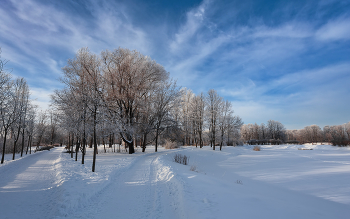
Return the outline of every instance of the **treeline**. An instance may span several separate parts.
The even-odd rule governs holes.
[[[269,120],[266,126],[263,122],[261,125],[256,124],[246,124],[241,127],[241,136],[242,140],[249,144],[254,145],[259,145],[272,144],[274,145],[283,143],[286,139],[286,129],[282,123],[278,122],[279,121]]]
[[[234,116],[231,103],[219,96],[214,89],[205,94],[194,95],[192,91],[185,89],[180,89],[161,65],[138,52],[120,48],[113,51],[104,51],[99,55],[92,54],[87,47],[79,50],[73,59],[68,60],[67,66],[63,67],[63,77],[61,78],[64,88],[56,91],[52,98],[52,104],[60,122],[60,127],[66,131],[66,137],[69,141],[68,145],[75,145],[76,161],[78,152],[82,151],[82,163],[84,163],[84,157],[88,140],[94,148],[92,171],[95,171],[95,165],[98,142],[102,139],[102,143],[108,142],[110,146],[117,142],[123,141],[130,154],[134,152],[134,147],[140,145],[144,153],[147,145],[154,144],[156,152],[159,143],[164,144],[169,142],[177,144],[202,146],[210,143],[215,151],[215,146],[222,146],[228,144],[233,144],[240,139],[239,130],[243,123],[240,117]]]
[[[350,122],[347,123],[342,125],[329,126],[325,126],[322,130],[319,126],[315,125],[308,126],[303,129],[299,130],[288,130],[286,133],[288,141],[296,141],[302,144],[305,143],[328,142],[335,146],[350,146]]]
[[[34,133],[35,107],[30,103],[29,96],[29,88],[24,78],[20,78],[12,79],[12,75],[6,71],[5,67],[6,61],[1,59],[1,49],[0,52],[0,135],[1,144],[0,151],[2,153],[1,162],[2,164],[4,161],[4,153],[13,153],[12,159],[14,160],[16,153],[20,152],[22,156],[26,146],[26,154],[28,151],[28,147],[31,147],[30,143]]]
[[[350,122],[343,125],[326,126],[322,129],[316,125],[311,125],[299,130],[286,130],[283,124],[277,121],[269,120],[266,126],[264,123],[260,125],[256,124],[246,124],[241,127],[241,137],[244,142],[251,145],[278,144],[286,143],[289,144],[297,144],[314,143],[321,142],[330,143],[335,146],[350,146]]]

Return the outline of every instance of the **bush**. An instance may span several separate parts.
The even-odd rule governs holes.
[[[191,165],[190,170],[191,171],[197,172],[196,166],[195,165]]]
[[[256,151],[260,151],[261,150],[260,146],[254,146],[253,150]]]
[[[37,149],[36,148],[34,152],[38,151],[42,151],[46,150],[51,151],[49,150],[55,147],[53,146],[43,146],[41,147]]]
[[[239,140],[230,140],[227,144],[227,146],[243,146],[244,145],[243,141]]]
[[[185,156],[187,155],[175,154],[174,157],[174,161],[177,163],[184,164],[182,165],[187,165],[189,162],[189,157]]]
[[[300,144],[300,142],[296,140],[289,140],[284,142],[286,143],[284,144]]]
[[[180,147],[178,145],[177,142],[174,142],[167,140],[165,140],[165,143],[164,148],[167,149],[175,149]]]
[[[337,146],[341,147],[348,146],[350,145],[350,141],[344,140],[333,140],[332,143],[333,146]]]

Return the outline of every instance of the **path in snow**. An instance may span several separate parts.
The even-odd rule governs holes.
[[[4,166],[0,167],[0,175],[2,179],[0,181],[0,204],[1,208],[5,206],[7,210],[2,209],[0,213],[2,219],[11,218],[53,218],[58,212],[57,206],[55,203],[61,194],[59,186],[61,182],[56,176],[55,166],[60,158],[61,150],[52,149],[54,150],[48,151],[38,152],[34,154],[13,162],[5,163]]]
[[[163,151],[157,153],[145,154],[138,157],[128,166],[111,175],[111,182],[94,197],[90,200],[89,205],[82,208],[74,213],[74,217],[87,218],[99,218],[102,214],[104,218],[186,218],[183,203],[183,185],[175,177],[169,166],[164,165],[159,157],[170,152]]]

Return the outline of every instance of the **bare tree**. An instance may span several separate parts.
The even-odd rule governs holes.
[[[277,121],[271,120],[269,120],[267,124],[267,135],[270,139],[279,140],[283,141],[285,137],[285,132],[286,130],[283,124]]]
[[[40,111],[37,116],[36,126],[35,127],[36,139],[36,143],[37,149],[41,144],[43,139],[44,139],[47,129],[47,113],[44,111]]]
[[[193,119],[194,123],[193,121],[195,132],[196,133],[198,133],[198,142],[201,149],[203,146],[203,135],[204,125],[205,105],[205,97],[203,93],[201,93],[201,94],[194,97],[192,103]],[[197,145],[197,139],[196,141],[196,147]]]
[[[16,159],[15,158],[15,153],[17,152],[17,148],[16,148],[22,128],[24,125],[26,114],[26,110],[28,102],[29,94],[29,89],[27,84],[24,78],[19,78],[14,81],[13,86],[12,110],[13,109],[14,110],[13,115],[14,122],[12,123],[11,130],[13,138],[13,155],[12,160]],[[23,143],[22,146],[24,146]]]
[[[241,127],[241,133],[242,139],[246,141],[250,141],[249,144],[265,144],[269,142],[269,143],[274,144],[280,144],[280,143],[285,141],[286,135],[286,130],[284,126],[284,125],[277,121],[271,120],[269,120],[266,127],[264,124],[260,125],[260,126],[255,123],[256,124],[246,124]]]
[[[181,124],[184,135],[183,144],[186,145],[190,145],[191,143],[191,134],[193,134],[193,121],[191,109],[191,105],[195,95],[192,91],[186,88],[183,88],[182,90],[181,103],[180,108],[181,106],[180,118],[181,116]]]
[[[240,131],[243,124],[241,117],[237,116],[232,116],[232,115],[228,117],[227,130],[227,141],[228,145],[234,145],[238,144],[239,141],[241,136]],[[235,142],[233,142],[234,139]],[[232,144],[231,142],[232,141]]]
[[[12,125],[15,121],[16,115],[16,113],[13,108],[13,100],[14,96],[12,92],[12,87],[13,83],[10,81],[11,77],[6,71],[5,73],[4,67],[6,63],[6,61],[2,60],[0,56],[0,105],[1,127],[1,135],[3,139],[3,143],[2,154],[1,165],[4,161],[4,157],[6,145],[6,141],[9,130]],[[0,51],[0,55],[1,55],[1,49]]]
[[[227,101],[223,101],[220,105],[220,109],[219,113],[218,124],[220,132],[220,150],[222,150],[222,148],[224,140],[224,135],[227,134],[228,130],[228,127],[229,117],[231,117],[233,113],[232,106],[231,102]]]
[[[174,83],[170,81],[170,82],[160,85],[158,89],[156,89],[155,94],[156,92],[155,99],[155,116],[156,120],[155,127],[156,132],[155,137],[155,151],[157,152],[158,141],[158,137],[161,131],[162,130],[163,130],[173,122],[169,116],[170,109],[175,105],[178,104],[178,97],[180,96],[180,92],[178,88],[176,87],[176,83]]]
[[[27,111],[28,112],[28,116],[26,120],[26,122],[25,129],[28,137],[28,141],[27,145],[26,154],[28,153],[28,149],[30,154],[31,154],[31,150],[33,137],[34,133],[35,126],[36,114],[36,106],[34,106],[30,105],[30,109],[29,107]]]
[[[109,115],[115,122],[122,140],[128,145],[130,154],[134,153],[134,139],[136,135],[137,125],[136,119],[139,111],[143,107],[145,96],[147,96],[161,84],[168,80],[169,73],[166,72],[163,67],[148,57],[143,55],[136,51],[131,51],[127,49],[122,49],[120,48],[113,51],[114,52],[106,51],[102,52],[102,56],[105,82],[106,86],[105,97],[104,99],[106,108],[108,109]]]
[[[207,111],[208,115],[207,115],[209,126],[209,131],[210,143],[213,148],[214,151],[215,149],[215,145],[217,126],[219,112],[220,104],[222,101],[222,97],[219,96],[215,90],[212,89],[208,91],[207,98],[207,107],[208,105]]]

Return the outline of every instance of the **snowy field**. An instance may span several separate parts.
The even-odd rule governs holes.
[[[96,173],[91,173],[92,153],[89,148],[85,165],[75,161],[61,147],[37,153],[12,161],[10,155],[6,155],[7,160],[0,168],[0,218],[134,218],[285,218],[350,218],[350,148],[340,148],[327,145],[283,145],[281,146],[262,146],[260,151],[252,151],[253,146],[235,147],[223,147],[223,151],[212,151],[210,147],[203,148],[187,147],[174,150],[166,150],[162,148],[156,154],[153,147],[148,147],[145,154],[139,149],[132,155],[121,153],[103,153],[102,147],[97,157]],[[176,153],[191,157],[188,166],[173,162],[173,158]],[[301,147],[314,150],[297,150]]]

